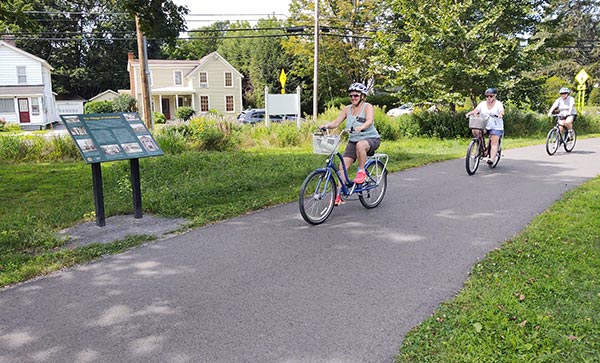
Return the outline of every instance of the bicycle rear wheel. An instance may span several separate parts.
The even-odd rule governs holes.
[[[387,189],[387,172],[382,162],[378,160],[367,164],[365,167],[367,178],[363,187],[369,190],[364,191],[359,194],[359,200],[364,207],[369,209],[377,207],[382,201]]]
[[[306,177],[300,189],[299,198],[299,209],[304,220],[309,223],[315,225],[322,223],[327,219],[333,210],[335,198],[337,191],[337,187],[332,175],[324,170],[315,170]]]
[[[546,150],[549,155],[554,155],[556,152],[559,146],[560,142],[560,136],[557,128],[553,128],[548,132],[546,140]]]
[[[573,150],[576,143],[576,138],[577,138],[575,129],[573,127],[571,136],[566,138],[568,139],[566,141],[564,144],[564,148],[566,152],[570,152]]]
[[[471,140],[468,146],[465,161],[466,170],[469,175],[473,175],[476,171],[479,165],[480,159],[480,141],[477,137]]]

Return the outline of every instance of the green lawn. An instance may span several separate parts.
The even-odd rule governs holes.
[[[450,363],[485,362],[600,362],[600,178],[596,178],[581,187],[567,193],[564,198],[538,217],[518,236],[493,252],[472,268],[471,276],[457,297],[444,303],[432,316],[408,334],[395,363],[430,362]]]

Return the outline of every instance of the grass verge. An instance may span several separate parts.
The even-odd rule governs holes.
[[[489,254],[485,259],[473,267],[471,275],[464,288],[454,299],[446,302],[429,318],[406,336],[396,363],[421,362],[600,362],[600,254],[600,178],[596,178],[580,187],[567,193],[564,198],[535,219],[520,235]]]

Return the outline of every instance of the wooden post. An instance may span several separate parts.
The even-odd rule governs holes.
[[[142,116],[145,124],[149,131],[153,129],[151,109],[151,102],[149,88],[147,58],[146,45],[146,41],[141,30],[139,16],[135,15],[135,19],[138,49],[138,54],[140,66],[141,85],[142,97]]]

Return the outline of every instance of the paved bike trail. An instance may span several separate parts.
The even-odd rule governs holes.
[[[524,228],[530,220],[560,198],[563,192],[600,173],[600,139],[580,140],[570,155],[561,150],[550,158],[541,146],[506,151],[496,170],[482,165],[474,176],[466,175],[463,158],[390,174],[388,192],[380,207],[367,211],[355,199],[336,209],[325,224],[311,227],[303,221],[294,202],[219,223],[50,276],[0,291],[0,362],[272,362],[276,363],[311,362],[320,363],[391,362],[408,330],[430,315],[441,302],[454,296],[463,285],[473,264]]]

